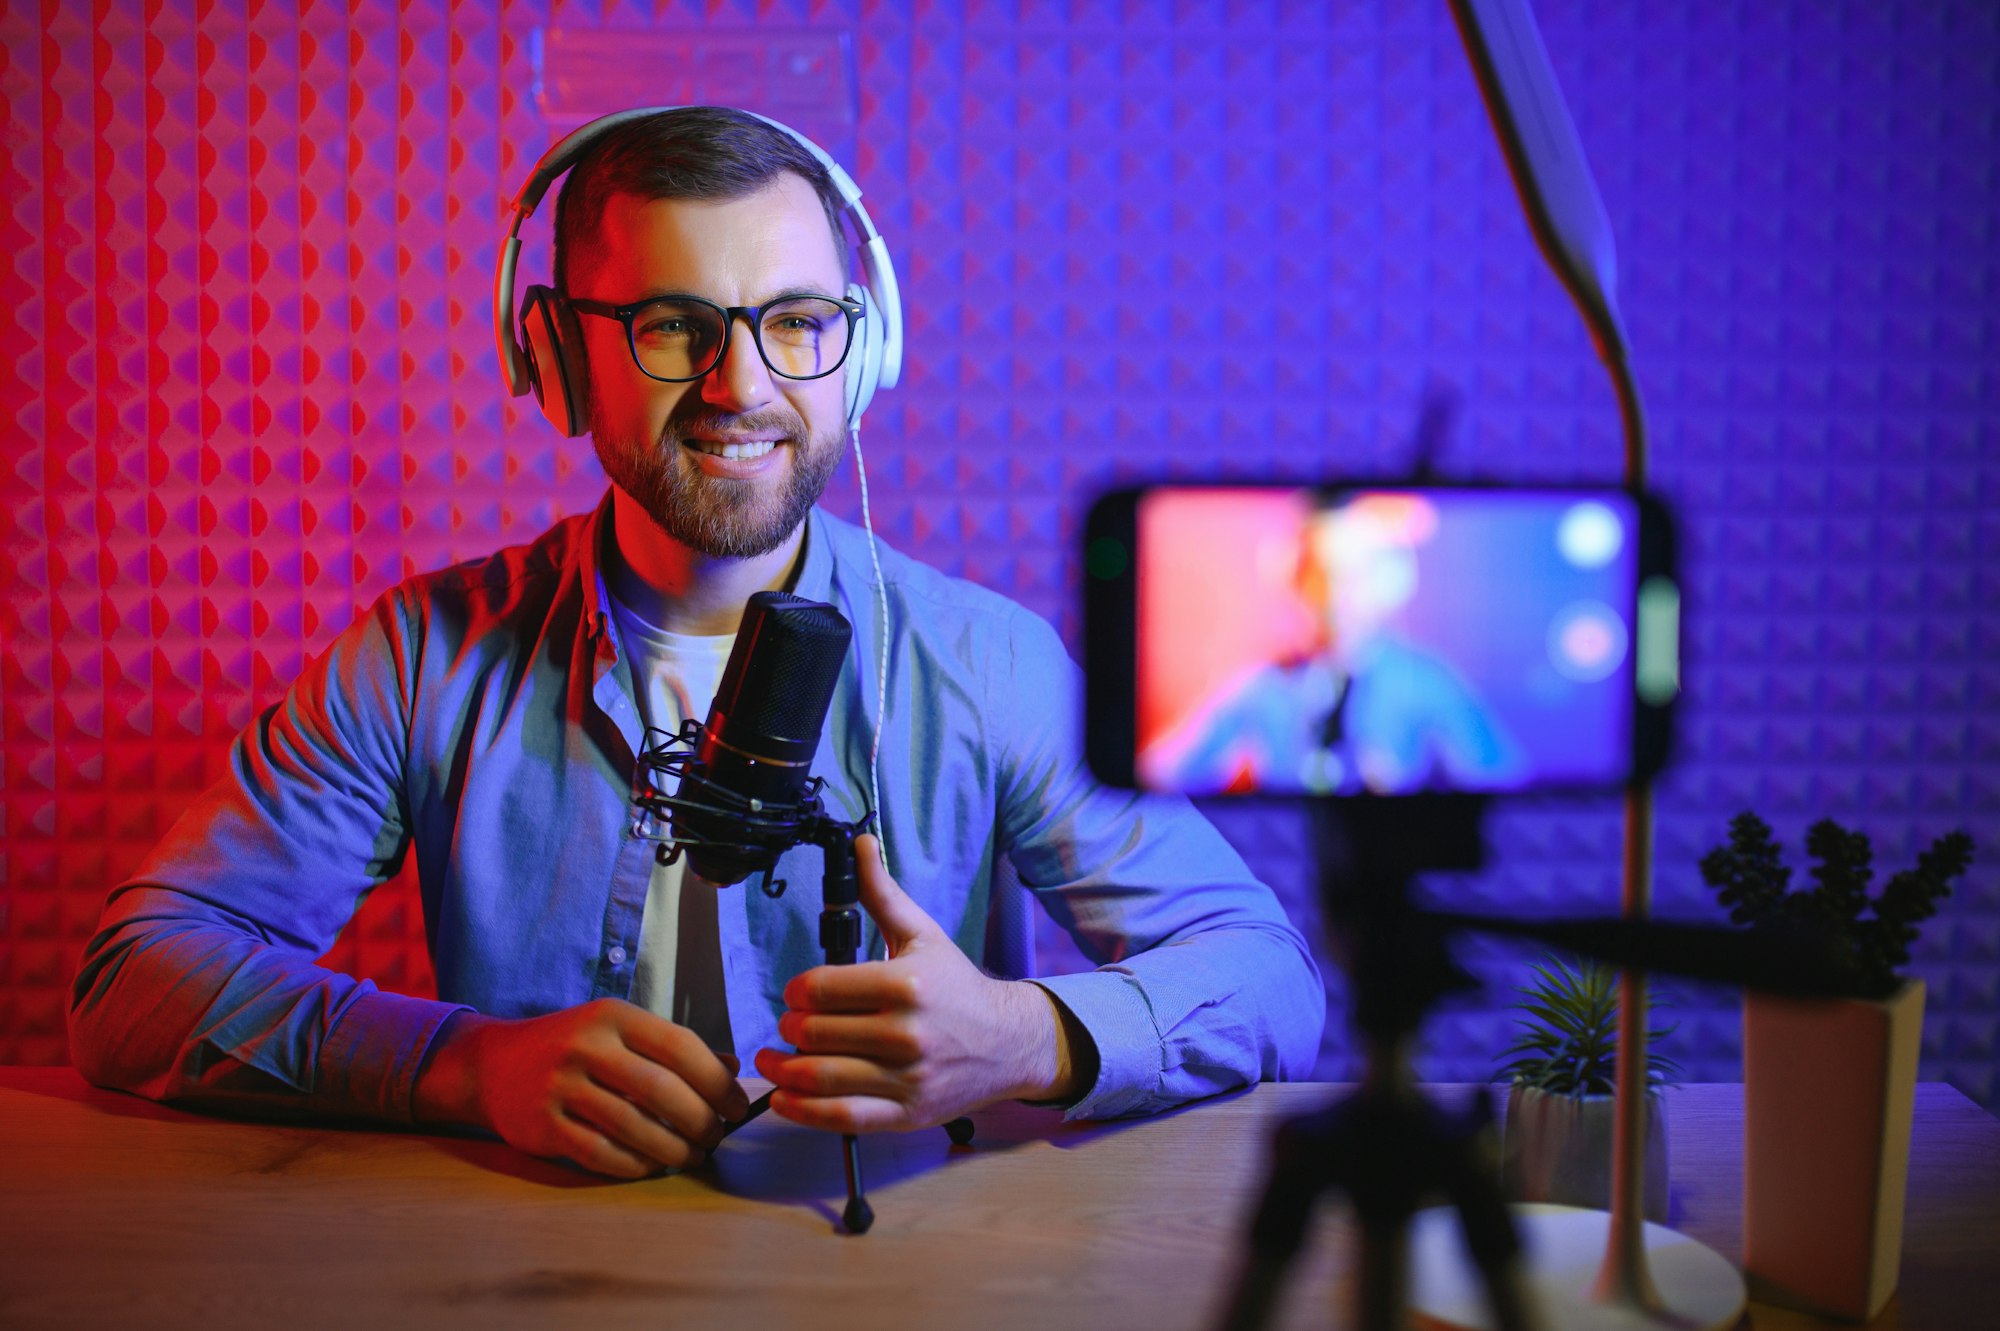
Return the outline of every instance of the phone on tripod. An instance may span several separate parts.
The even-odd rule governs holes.
[[[1670,517],[1655,498],[1614,487],[1510,487],[1378,483],[1319,486],[1163,485],[1112,492],[1091,508],[1085,531],[1086,754],[1095,774],[1109,785],[1200,796],[1488,794],[1616,789],[1655,774],[1666,761],[1671,707],[1679,688],[1680,595]]]

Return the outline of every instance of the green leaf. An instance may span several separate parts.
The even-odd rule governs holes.
[[[1535,982],[1518,988],[1516,1040],[1500,1053],[1502,1079],[1556,1093],[1591,1094],[1610,1092],[1616,1081],[1619,974],[1612,968],[1591,963],[1573,966],[1556,956],[1547,956],[1529,967]],[[1679,1074],[1678,1065],[1651,1050],[1652,1043],[1674,1027],[1649,1030],[1647,1084],[1658,1087]]]

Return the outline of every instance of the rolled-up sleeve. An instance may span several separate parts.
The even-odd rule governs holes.
[[[1314,1066],[1325,1017],[1325,986],[1308,947],[1272,892],[1186,799],[1111,790],[1096,783],[1082,763],[1081,675],[1048,624],[1024,610],[1009,625],[1010,640],[990,704],[999,723],[1002,752],[999,789],[1001,841],[1022,880],[1098,968],[1088,972],[1036,980],[1074,1015],[1096,1044],[1099,1064],[1095,1086],[1066,1111],[1070,1117],[1108,1117],[1150,1112],[1264,1080],[1304,1079]]]
[[[396,995],[315,964],[367,893],[397,872],[409,844],[402,775],[407,738],[413,644],[398,592],[383,597],[304,671],[283,699],[255,719],[234,743],[223,778],[193,804],[131,878],[113,889],[73,985],[70,1012],[70,1051],[77,1068],[93,1083],[208,1108],[263,1107],[409,1121],[415,1076],[440,1025],[461,1006]]]

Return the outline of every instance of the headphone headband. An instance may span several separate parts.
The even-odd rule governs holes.
[[[867,312],[859,347],[860,363],[851,367],[848,418],[855,425],[876,388],[893,387],[900,379],[903,340],[899,285],[886,245],[861,202],[861,191],[849,174],[819,146],[795,129],[756,112],[744,112],[787,135],[823,167],[842,202],[841,214],[852,228]],[[494,313],[497,347],[503,377],[512,396],[547,392],[544,381],[561,367],[537,367],[538,350],[523,345],[514,296],[522,224],[534,213],[551,185],[605,135],[628,121],[684,107],[660,106],[616,112],[591,121],[572,131],[545,152],[511,203],[513,216],[498,255],[494,293]],[[532,301],[543,289],[530,291]]]

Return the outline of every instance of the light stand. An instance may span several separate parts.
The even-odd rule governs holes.
[[[1616,257],[1609,221],[1527,0],[1449,0],[1474,73],[1536,242],[1585,320],[1614,384],[1625,438],[1624,484],[1636,494],[1646,480],[1646,424],[1616,299]],[[1734,1323],[1746,1300],[1743,1279],[1725,1259],[1703,1247],[1705,1257],[1674,1265],[1672,1277],[1654,1273],[1646,1257],[1655,1233],[1671,1233],[1642,1221],[1643,1132],[1646,1103],[1647,994],[1644,973],[1628,966],[1621,974],[1611,1209],[1604,1226],[1601,1267],[1579,1296],[1568,1279],[1543,1279],[1556,1326],[1722,1327]],[[1630,923],[1651,915],[1653,799],[1650,783],[1628,788],[1624,810],[1622,915]],[[1592,1222],[1528,1220],[1530,1227],[1551,1231],[1530,1247],[1545,1252],[1558,1240],[1566,1248],[1590,1241],[1576,1232]]]

